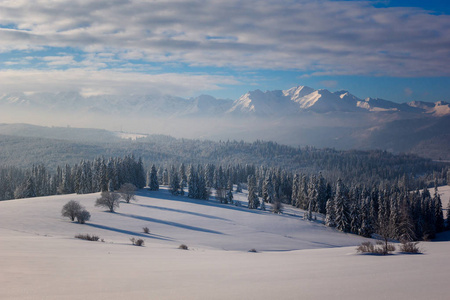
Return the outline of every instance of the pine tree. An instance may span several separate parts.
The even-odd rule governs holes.
[[[174,166],[172,166],[170,171],[169,178],[169,189],[173,196],[174,195],[178,195],[180,191],[180,181],[178,176],[178,172],[176,171]]]
[[[450,230],[450,201],[449,201],[446,208],[447,208],[447,213],[446,220],[447,226],[447,230]],[[450,180],[450,177],[449,178]]]
[[[362,225],[361,222],[361,214],[360,203],[360,199],[352,199],[352,201],[350,207],[350,232],[357,234],[359,233]]]
[[[295,174],[293,178],[292,188],[291,205],[295,206],[298,198],[299,191],[300,179],[299,174]]]
[[[335,203],[334,198],[331,198],[327,201],[326,206],[326,210],[325,225],[329,227],[336,227],[336,221],[335,223],[336,218],[335,209]]]
[[[181,163],[179,170],[180,188],[182,188],[186,187],[187,183],[187,179],[186,170],[184,163]]]
[[[408,197],[409,191],[405,191],[399,208],[400,220],[399,224],[398,229],[399,238],[401,242],[409,242],[413,241],[417,239],[415,232],[415,228],[411,209]]]
[[[272,176],[269,174],[268,174],[265,179],[263,185],[263,201],[265,202],[272,203],[274,199],[275,195],[274,186],[273,187]]]
[[[258,197],[256,193],[256,180],[254,175],[249,175],[247,180],[248,184],[248,208],[251,209],[257,209],[259,205],[259,201]]]
[[[311,220],[312,218],[312,211],[316,212],[317,211],[318,191],[318,186],[317,179],[315,175],[313,175],[310,179],[308,183],[307,190],[308,211],[308,219]]]
[[[371,236],[374,232],[374,225],[373,227],[374,222],[372,218],[371,209],[371,202],[370,204],[371,198],[367,195],[363,203],[361,210],[361,226],[359,232],[359,234],[365,237],[371,237]]]
[[[318,211],[323,214],[325,214],[326,210],[326,203],[328,198],[327,191],[327,186],[326,182],[321,173],[319,175],[317,193],[317,199]]]
[[[437,182],[435,179],[435,192],[433,198],[435,211],[434,211],[436,223],[435,222],[436,232],[438,233],[443,231],[445,226],[444,224],[444,220],[442,208],[442,204],[440,196],[438,192]]]
[[[155,165],[152,165],[150,172],[149,185],[149,189],[152,191],[157,191],[159,190],[159,186],[157,172]]]
[[[335,220],[336,224],[336,228],[344,232],[348,232],[350,228],[349,205],[345,187],[340,179],[338,179],[336,189],[335,200],[334,198],[335,206],[335,210],[336,218]]]

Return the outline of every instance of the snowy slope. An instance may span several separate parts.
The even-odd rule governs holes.
[[[407,255],[397,254],[385,257],[356,254],[355,247],[332,247],[316,244],[316,248],[292,251],[272,251],[257,253],[242,251],[223,251],[217,240],[218,232],[244,243],[248,235],[238,233],[242,231],[263,234],[257,236],[261,245],[270,245],[271,236],[281,234],[276,228],[281,224],[261,224],[279,217],[268,213],[231,211],[231,207],[224,208],[211,202],[207,204],[187,199],[173,199],[163,191],[152,194],[158,198],[141,195],[137,204],[123,204],[116,215],[107,213],[90,205],[97,195],[70,195],[0,202],[0,299],[109,299],[317,299],[446,299],[448,295],[447,280],[450,268],[446,262],[450,248],[449,235],[445,233],[438,238],[442,241],[421,243],[425,255]],[[91,225],[78,225],[61,218],[59,214],[60,206],[69,199],[76,199],[86,205],[93,215]],[[132,236],[141,237],[140,228],[143,224],[150,227],[151,235],[143,237],[146,242],[144,247],[132,246],[127,239]],[[105,239],[104,243],[73,239],[73,233],[97,233]],[[296,219],[299,231],[310,231],[318,225]],[[180,240],[187,241],[190,251],[177,250]],[[132,218],[130,214],[145,216],[154,221]],[[337,241],[348,241],[348,236],[337,234]],[[329,234],[323,230],[319,230],[316,235]],[[273,233],[264,232],[271,226]],[[266,217],[262,223],[256,220]],[[235,225],[226,225],[238,221]]]
[[[95,199],[99,197],[99,193],[86,195],[66,195],[1,202],[0,227],[35,234],[70,238],[82,230],[97,234],[108,241],[125,242],[132,236],[143,237],[149,240],[161,241],[177,245],[181,243],[198,246],[221,249],[246,251],[253,248],[261,250],[292,250],[355,245],[364,240],[357,236],[344,234],[315,222],[303,221],[301,211],[292,208],[288,209],[289,215],[275,215],[270,212],[254,211],[246,208],[220,204],[215,201],[204,201],[172,196],[165,189],[158,192],[142,191],[137,198],[138,201],[130,204],[123,203],[116,213],[109,213],[100,208],[94,207]],[[91,212],[92,218],[88,225],[73,224],[60,216],[61,207],[71,199],[77,200]],[[142,233],[142,227],[149,226],[152,234],[147,236]],[[238,193],[235,198],[245,201],[247,195]]]

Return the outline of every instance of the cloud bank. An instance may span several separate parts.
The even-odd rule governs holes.
[[[411,77],[450,76],[450,15],[438,15],[416,8],[375,8],[370,1],[290,0],[286,1],[264,0],[208,0],[168,0],[143,1],[139,0],[108,0],[34,1],[0,1],[0,53],[4,60],[0,77],[2,88],[7,87],[8,78],[24,78],[29,86],[42,87],[47,79],[55,80],[61,87],[77,84],[83,89],[125,91],[139,89],[162,90],[167,87],[176,91],[186,88],[191,93],[204,89],[217,89],[226,84],[239,84],[234,76],[215,74],[179,74],[169,68],[193,67],[228,68],[236,70],[297,70],[311,76],[332,75],[357,75]]]

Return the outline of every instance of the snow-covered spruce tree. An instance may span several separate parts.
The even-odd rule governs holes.
[[[198,180],[196,172],[193,166],[189,164],[188,169],[188,175],[187,173],[188,179],[188,197],[191,198],[196,198],[197,196],[197,182]]]
[[[159,186],[157,172],[156,166],[153,164],[150,171],[149,184],[149,189],[152,191],[157,191],[159,190]]]
[[[367,237],[371,237],[371,236],[374,232],[374,222],[372,218],[371,209],[371,203],[370,205],[371,198],[368,194],[362,204],[361,211],[361,226],[359,230],[359,234],[362,236]]]
[[[302,176],[300,179],[300,183],[298,187],[298,191],[297,195],[296,204],[295,206],[302,209],[307,209],[309,203],[307,200],[307,183],[308,179],[307,179],[306,175],[302,175]]]
[[[295,206],[298,197],[300,181],[300,177],[299,174],[295,174],[293,178],[292,188],[291,205]]]
[[[389,223],[390,232],[389,236],[395,239],[399,239],[400,234],[399,230],[400,218],[400,213],[398,201],[399,195],[399,190],[395,191],[392,192],[390,196],[390,210]]]
[[[208,189],[206,185],[206,179],[205,181],[204,171],[203,169],[199,164],[198,169],[198,186],[197,184],[198,192],[198,199],[207,200],[209,199],[210,194]]]
[[[359,234],[362,225],[361,222],[361,218],[360,199],[352,199],[352,201],[350,205],[350,232],[357,234]]]
[[[435,180],[435,192],[433,197],[434,205],[435,210],[434,211],[436,223],[435,222],[436,232],[439,233],[443,231],[445,226],[444,224],[444,220],[441,199],[438,190],[437,184],[437,180]]]
[[[141,189],[145,187],[146,183],[145,174],[145,170],[143,164],[142,158],[139,158],[137,163],[135,167],[136,177],[136,182],[134,183],[137,188]]]
[[[172,166],[170,170],[169,177],[169,190],[172,194],[173,195],[177,195],[179,194],[180,186],[180,181],[178,176],[178,172],[176,171],[174,166]]]
[[[228,203],[233,204],[233,192],[230,190],[228,190],[227,195],[227,199]]]
[[[409,242],[413,241],[417,239],[415,232],[415,228],[413,220],[412,213],[409,201],[409,192],[407,191],[403,193],[403,196],[400,202],[400,208],[399,206],[400,212],[399,211],[400,218],[398,228],[399,240],[402,242]]]
[[[317,179],[315,175],[313,175],[310,179],[308,183],[307,190],[308,211],[308,220],[312,220],[312,212],[316,212],[317,211],[318,191],[318,184]]]
[[[186,187],[187,183],[186,167],[185,167],[184,163],[181,163],[179,170],[180,189],[180,193],[182,189],[184,195],[184,188]]]
[[[318,183],[317,192],[317,200],[318,212],[325,214],[326,210],[326,203],[328,199],[327,186],[326,182],[321,173],[319,173]]]
[[[247,180],[248,184],[248,208],[251,209],[257,209],[259,205],[259,201],[258,197],[256,193],[256,179],[254,175],[249,175]]]
[[[207,164],[205,168],[205,172],[206,182],[207,187],[210,188],[214,187],[214,176],[215,166],[212,164]]]
[[[272,203],[274,199],[275,195],[274,186],[273,187],[272,177],[270,173],[268,174],[267,174],[262,187],[263,191],[263,201],[268,203]]]
[[[335,216],[336,228],[341,231],[346,232],[350,231],[350,227],[349,206],[347,192],[345,187],[339,178],[336,187],[336,192],[334,200],[335,208]]]
[[[336,227],[336,219],[335,206],[335,202],[334,198],[330,198],[327,202],[326,206],[326,210],[325,225],[329,227]]]
[[[162,174],[162,184],[164,185],[168,185],[169,183],[169,174],[167,169],[165,167]]]
[[[435,238],[436,232],[436,226],[435,203],[431,197],[428,196],[423,199],[423,213],[425,216],[424,221],[425,219],[424,226],[424,232],[423,237],[425,240],[429,240]]]

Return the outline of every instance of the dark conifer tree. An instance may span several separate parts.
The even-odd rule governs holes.
[[[248,184],[248,208],[251,209],[257,209],[259,205],[259,201],[258,197],[256,193],[256,179],[254,175],[249,175],[247,180]]]
[[[336,192],[334,200],[335,208],[336,219],[335,220],[336,224],[336,228],[344,232],[349,232],[350,228],[349,203],[347,194],[346,189],[341,180],[339,178],[336,187]]]

